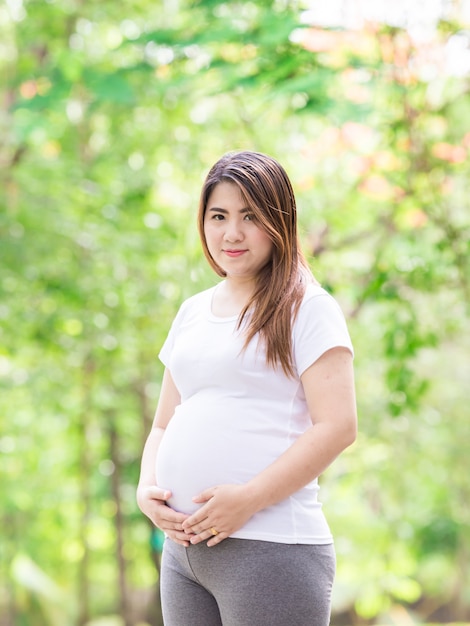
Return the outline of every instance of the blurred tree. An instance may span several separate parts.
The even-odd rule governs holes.
[[[117,624],[160,623],[157,586],[160,542],[133,502],[140,455],[159,393],[158,351],[180,300],[215,281],[202,259],[193,218],[203,174],[222,152],[235,148],[257,149],[277,156],[292,175],[298,194],[303,238],[317,276],[343,303],[356,347],[361,430],[360,442],[323,477],[325,505],[336,535],[339,566],[334,612],[347,614],[348,624],[374,618],[406,605],[423,616],[469,620],[468,574],[469,538],[466,384],[468,378],[469,228],[469,75],[452,67],[452,50],[467,40],[463,24],[441,21],[430,40],[417,43],[405,29],[369,23],[359,30],[321,28],[303,18],[296,3],[267,1],[224,3],[212,0],[174,3],[29,2],[0,6],[1,75],[0,146],[0,375],[0,448],[2,452],[0,617],[5,624],[87,624],[104,615]]]

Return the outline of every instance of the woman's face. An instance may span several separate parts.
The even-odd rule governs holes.
[[[208,249],[215,262],[225,271],[228,278],[255,279],[259,272],[271,259],[273,250],[273,244],[267,233],[260,227],[244,200],[237,185],[229,182],[220,182],[213,190],[208,199],[204,219],[204,232]]]

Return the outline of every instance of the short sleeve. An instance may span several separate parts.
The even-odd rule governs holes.
[[[352,344],[343,313],[335,299],[320,287],[312,287],[304,299],[295,322],[293,330],[293,346],[294,360],[299,377],[317,360],[327,351],[336,347],[345,347],[354,355]]]
[[[176,337],[184,315],[184,311],[186,307],[186,301],[181,306],[176,315],[171,325],[170,329],[161,349],[159,353],[159,359],[167,369],[169,367],[171,355]]]

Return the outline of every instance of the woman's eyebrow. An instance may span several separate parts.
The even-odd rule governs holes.
[[[226,209],[218,207],[210,207],[209,206],[208,211],[211,211],[223,213],[227,214],[229,211]],[[247,213],[251,212],[251,209],[247,207],[245,208],[243,208],[238,212],[243,213]]]

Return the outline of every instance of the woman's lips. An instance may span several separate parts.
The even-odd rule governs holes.
[[[224,252],[227,256],[234,258],[238,257],[242,255],[247,251],[245,250],[227,250],[228,249],[224,250]]]

